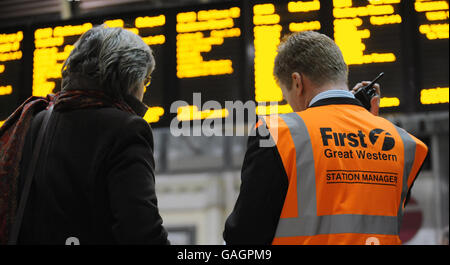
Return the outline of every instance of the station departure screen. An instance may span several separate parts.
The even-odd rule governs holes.
[[[234,101],[239,99],[242,87],[240,83],[242,54],[241,24],[241,8],[234,6],[230,6],[223,8],[184,10],[176,14],[176,71],[178,94],[175,100],[181,100],[189,104],[177,108],[177,118],[181,121],[222,118],[227,117],[230,113],[225,107],[225,101]],[[202,103],[212,100],[217,101],[220,105],[203,108]]]
[[[292,112],[292,108],[283,100],[283,96],[281,90],[277,84],[273,75],[274,61],[277,54],[277,48],[283,36],[290,33],[294,32],[310,30],[318,31],[322,28],[319,19],[319,13],[321,5],[319,0],[311,1],[293,1],[289,2],[285,1],[272,1],[268,2],[257,1],[252,5],[253,13],[253,19],[254,67],[254,83],[255,101],[258,103],[256,111],[257,115],[264,115],[276,113],[283,113]]]
[[[157,64],[152,76],[150,88],[144,95],[144,103],[148,105],[149,109],[143,118],[150,123],[157,123],[161,119],[164,114],[163,99],[164,78],[163,55],[164,49],[162,48],[166,41],[164,26],[166,22],[166,16],[161,14],[145,16],[137,16],[126,18],[107,19],[96,21],[87,21],[69,24],[53,25],[46,27],[41,27],[34,30],[34,41],[35,47],[33,55],[33,77],[32,92],[34,96],[44,96],[50,93],[59,91],[61,87],[61,73],[62,65],[73,49],[76,41],[82,34],[90,29],[95,25],[103,23],[110,27],[121,27],[131,31],[141,36],[145,43],[151,47]]]
[[[448,22],[449,18],[449,6],[448,1],[422,0],[416,0],[414,6],[418,19],[418,30],[420,35],[419,40],[421,68],[420,69],[422,80],[422,85],[420,93],[420,104],[431,107],[449,103],[449,26]]]
[[[251,99],[257,103],[256,114],[261,115],[292,112],[292,108],[285,101],[273,74],[274,60],[277,54],[277,48],[284,36],[296,32],[311,30],[330,34],[340,48],[349,67],[349,88],[364,80],[370,81],[383,71],[386,75],[379,81],[382,87],[381,112],[395,112],[406,110],[406,97],[418,95],[416,111],[447,107],[449,102],[448,51],[449,23],[449,5],[447,0],[387,0],[332,0],[328,1],[310,0],[253,0],[203,5],[164,10],[153,10],[91,19],[87,18],[48,24],[33,25],[25,29],[0,29],[0,121],[5,120],[26,95],[18,92],[27,83],[32,83],[32,96],[45,96],[61,88],[61,68],[78,38],[95,25],[104,23],[111,27],[122,27],[138,34],[152,48],[156,63],[149,91],[145,91],[144,102],[150,107],[144,119],[156,127],[161,126],[176,114],[169,113],[169,104],[179,101],[187,103],[178,107],[176,115],[179,121],[185,121],[223,118],[231,115],[225,103]],[[417,32],[417,45],[410,46],[420,65],[404,65],[408,58],[402,58],[402,47],[408,44],[401,38],[406,35],[405,30]],[[414,67],[421,91],[410,91],[405,81],[405,67]],[[32,58],[22,58],[23,42],[29,34],[33,43]],[[415,23],[403,24],[408,19],[401,16],[412,12],[417,18],[417,28],[407,28]],[[27,65],[32,66],[33,76],[20,76],[31,71]],[[247,68],[252,69],[252,73],[246,76]]]
[[[19,90],[21,86],[21,81],[24,77],[21,74],[23,66],[23,54],[22,50],[23,46],[24,32],[21,30],[16,30],[14,31],[0,32],[0,107],[0,126],[6,118],[11,114],[20,103],[19,100]]]
[[[343,54],[344,59],[349,67],[349,87],[351,88],[357,83],[365,80],[369,81],[373,79],[381,72],[385,73],[384,77],[379,81],[382,87],[380,107],[394,110],[402,107],[403,91],[401,47],[401,28],[402,19],[400,9],[400,0],[333,0],[334,34],[334,40],[340,48]]]

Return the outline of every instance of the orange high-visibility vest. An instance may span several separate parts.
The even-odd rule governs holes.
[[[312,107],[302,112],[268,116],[261,120],[267,127],[281,157],[288,179],[289,185],[274,239],[272,244],[390,244],[401,244],[399,233],[406,196],[428,152],[426,145],[405,131],[383,118],[375,116],[360,106],[354,105],[327,105],[318,107]]]

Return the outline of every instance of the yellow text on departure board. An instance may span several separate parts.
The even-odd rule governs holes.
[[[290,32],[296,32],[321,29],[321,25],[318,20],[302,21],[301,19],[305,13],[318,12],[320,9],[320,1],[316,0],[310,1],[292,1],[287,3],[288,12],[299,16],[299,21],[293,20],[288,23],[282,24],[281,17],[276,11],[276,5],[271,3],[263,4],[258,4],[253,6],[254,42],[255,56],[254,60],[255,88],[255,101],[262,104],[257,105],[256,112],[259,115],[267,115],[277,113],[285,113],[292,112],[292,108],[288,104],[278,105],[283,99],[282,92],[277,83],[273,74],[274,63],[277,52],[277,48],[280,42],[282,36],[283,26]]]
[[[449,39],[449,25],[448,21],[449,17],[449,5],[447,1],[427,0],[415,0],[415,11],[419,13],[425,13],[426,22],[419,24],[419,32],[424,35],[427,39],[431,40],[442,39]]]
[[[21,43],[23,39],[23,32],[21,31],[17,31],[19,32],[4,34],[0,34],[0,63],[11,61],[19,60],[22,58]]]
[[[180,121],[200,120],[207,119],[212,119],[225,118],[229,115],[229,111],[225,108],[221,109],[215,109],[199,110],[198,106],[192,105],[186,105],[188,106],[183,106],[178,108],[177,113],[177,119]]]
[[[225,75],[234,73],[232,59],[227,59],[205,60],[204,54],[211,52],[214,46],[219,46],[224,44],[225,39],[239,37],[241,34],[240,28],[235,26],[235,19],[240,18],[240,7],[233,7],[229,9],[217,10],[215,9],[178,13],[176,17],[177,21],[176,31],[177,29],[177,78],[190,78],[206,76]]]
[[[437,87],[436,88],[426,89],[421,89],[420,100],[423,105],[435,104],[449,103],[449,87]]]
[[[164,114],[164,108],[157,106],[155,107],[149,107],[143,118],[145,120],[149,123],[155,123],[159,121]]]
[[[125,27],[125,22],[123,19],[119,19],[105,20],[103,23],[109,27],[120,27],[130,31],[136,34],[136,35],[140,35],[142,39],[147,45],[151,46],[164,44],[166,40],[165,36],[163,34],[159,34],[153,35],[155,34],[145,35],[141,34],[139,30],[142,29],[146,29],[158,27],[161,27],[165,25],[166,21],[165,15],[159,15],[155,16],[136,17],[134,21],[135,27],[129,28]]]
[[[255,51],[254,64],[255,86],[255,100],[258,102],[278,102],[283,100],[283,96],[281,90],[276,82],[273,72],[275,58],[277,54],[277,48],[280,42],[282,27],[279,23],[279,19],[273,21],[272,17],[276,17],[279,18],[279,14],[275,14],[275,6],[272,4],[262,4],[260,5],[255,5],[253,9],[254,11],[254,47]]]
[[[398,24],[402,22],[401,16],[395,12],[395,5],[399,4],[401,0],[370,0],[366,6],[354,6],[356,1],[348,0],[333,0],[334,30],[334,35],[335,41],[343,53],[344,59],[348,65],[356,65],[378,63],[387,63],[396,61],[396,56],[393,52],[378,53],[374,53],[366,50],[365,40],[370,40],[371,36],[373,30],[384,25],[394,24]],[[363,22],[368,20],[371,29],[363,27]]]
[[[0,86],[0,96],[12,94],[13,90],[12,91],[12,87],[11,85],[8,85],[4,86]]]
[[[53,91],[56,85],[55,80],[62,78],[61,74],[62,66],[64,62],[70,54],[74,47],[74,41],[70,42],[66,41],[68,37],[78,37],[93,27],[92,23],[87,22],[79,25],[70,25],[42,28],[37,29],[34,33],[35,41],[35,48],[33,56],[33,96],[45,96]],[[139,29],[161,26],[165,25],[165,15],[150,17],[137,17],[135,20],[135,27],[129,28],[124,28],[136,34],[139,34]],[[159,45],[165,43],[165,38],[163,34],[145,36],[142,38],[147,45]],[[105,20],[104,24],[109,27],[125,27],[125,23],[123,19],[112,19],[110,20]]]
[[[13,84],[8,84],[8,80],[4,81],[4,76],[2,76],[6,71],[9,64],[22,58],[21,43],[23,39],[23,31],[18,31],[14,33],[0,34],[0,96],[9,95],[13,93]]]
[[[78,37],[93,27],[92,23],[85,23],[78,25],[70,25],[42,28],[36,29],[34,33],[34,39],[35,49],[33,53],[33,96],[41,96],[43,97],[52,92],[56,85],[55,79],[61,79],[61,69],[64,62],[74,48],[73,43],[65,43],[65,38],[74,36]]]

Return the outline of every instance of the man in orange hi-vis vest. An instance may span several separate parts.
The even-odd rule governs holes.
[[[243,165],[240,193],[235,206],[225,224],[224,237],[227,244],[334,244],[401,244],[399,233],[404,208],[408,199],[410,190],[428,152],[426,145],[407,132],[383,118],[378,117],[379,97],[372,99],[371,113],[365,109],[349,90],[347,84],[348,68],[337,45],[325,35],[309,31],[294,34],[285,39],[279,46],[274,68],[274,74],[286,100],[296,112],[285,114],[268,116],[260,119],[255,126],[255,134],[249,137],[248,148]],[[354,89],[367,83],[360,83]]]

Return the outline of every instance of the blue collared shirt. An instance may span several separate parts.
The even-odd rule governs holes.
[[[334,89],[336,90],[328,90],[320,93],[315,96],[311,101],[309,105],[310,106],[316,102],[323,99],[330,98],[338,97],[355,98],[355,96],[349,91],[344,90],[340,90]]]

